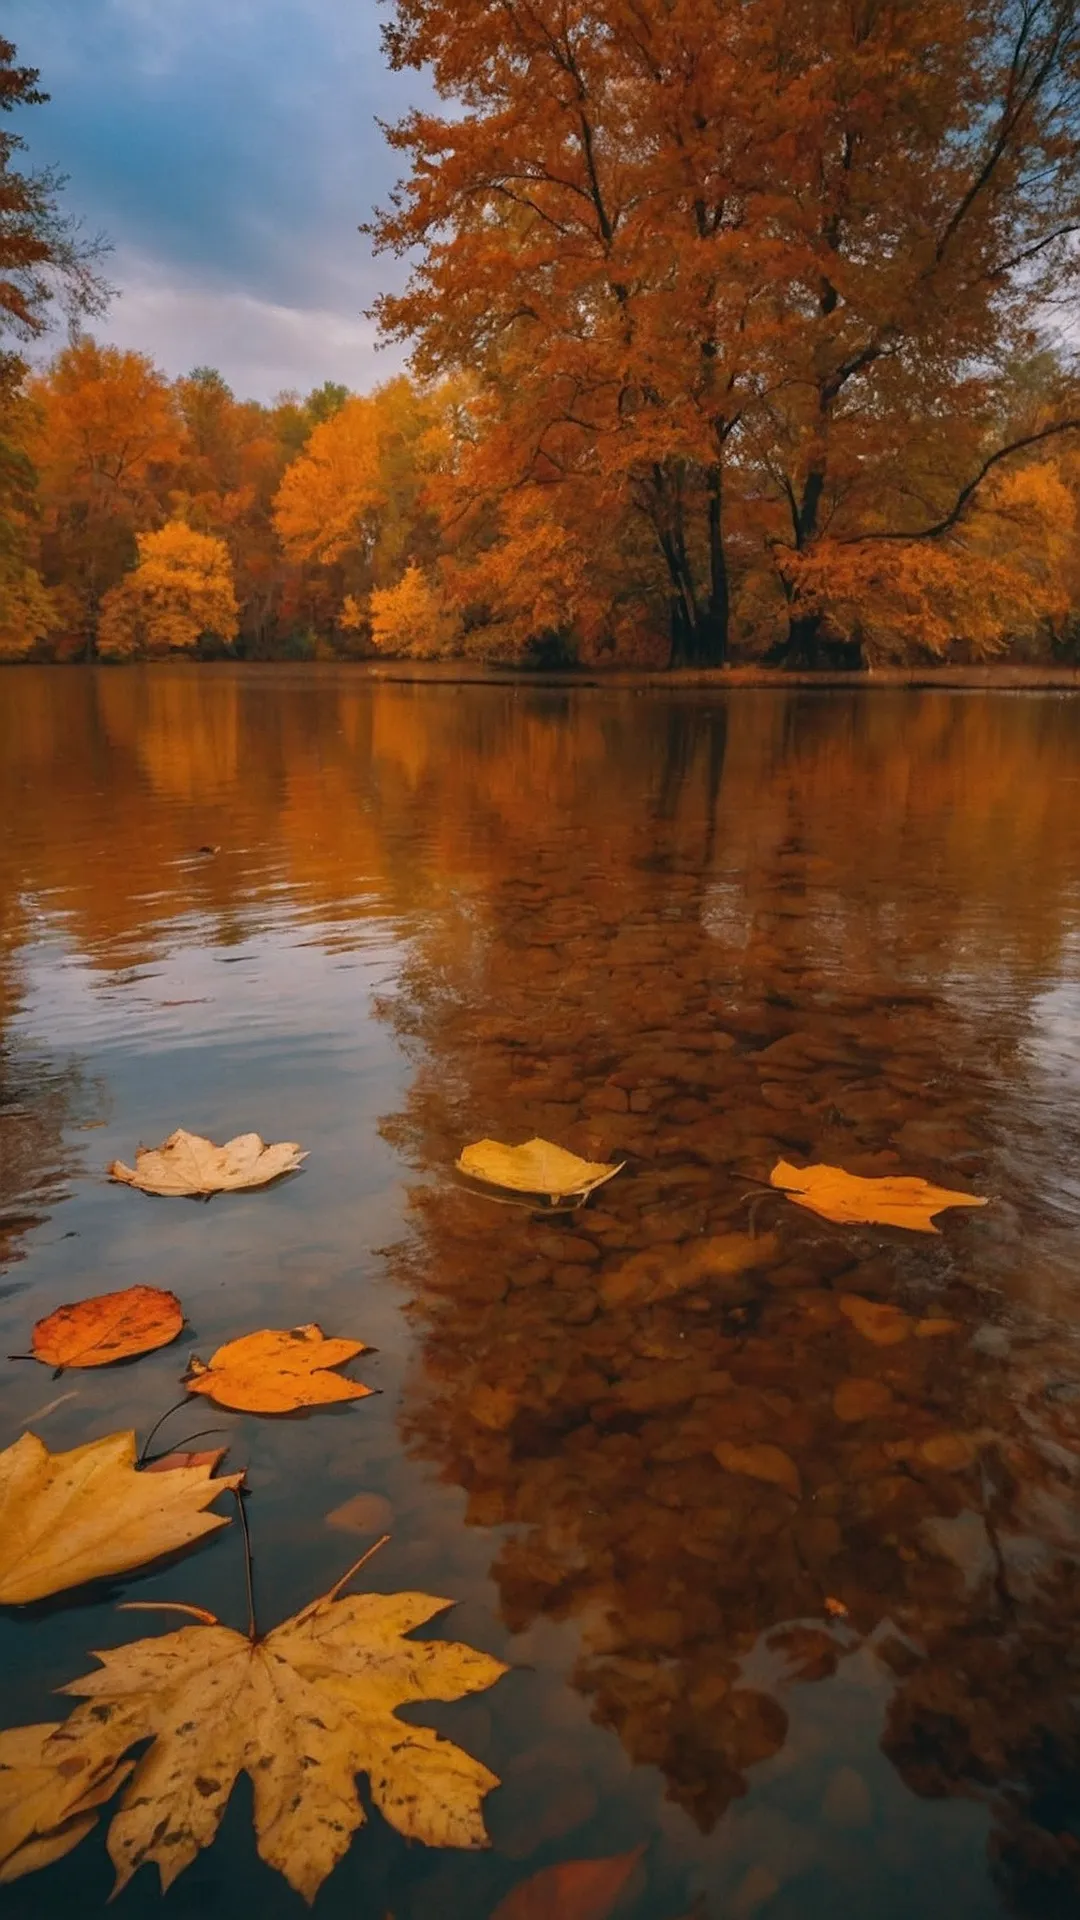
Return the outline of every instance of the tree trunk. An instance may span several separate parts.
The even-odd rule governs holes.
[[[719,463],[708,469],[709,596],[704,606],[699,599],[685,540],[681,506],[676,502],[674,527],[657,526],[657,534],[671,583],[671,644],[669,667],[715,667],[724,665],[728,657],[730,617],[730,587],[722,534],[722,471]]]
[[[669,533],[661,530],[658,537],[668,571],[672,590],[670,599],[671,643],[669,666],[675,667],[694,664],[698,615],[694,585],[684,546]]]
[[[819,614],[804,614],[794,614],[789,623],[785,664],[791,667],[800,667],[815,671],[820,663],[820,640],[821,618]]]
[[[725,665],[728,655],[730,615],[730,589],[722,529],[722,469],[718,462],[709,469],[708,522],[710,569],[710,593],[705,619],[699,623],[698,665],[717,667]]]
[[[795,669],[864,672],[867,664],[860,640],[829,639],[822,634],[822,617],[818,614],[792,614],[787,635],[763,655],[763,665]]]
[[[670,614],[670,646],[667,667],[673,669],[688,664],[691,652],[691,636],[688,629],[685,609],[681,598],[677,593],[673,593],[669,602]]]
[[[768,650],[764,657],[764,665],[815,669],[819,665],[821,615],[801,610],[797,591],[788,593],[789,615],[787,636]],[[816,533],[820,505],[824,490],[825,475],[824,466],[820,465],[808,472],[797,508],[793,500],[795,550],[800,553],[811,543]]]

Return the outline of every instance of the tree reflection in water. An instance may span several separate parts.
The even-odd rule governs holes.
[[[781,734],[725,737],[714,714],[675,708],[656,755],[618,753],[625,785],[596,804],[586,782],[553,785],[541,828],[503,831],[465,912],[414,943],[411,973],[387,1013],[417,1053],[412,1096],[386,1128],[419,1170],[444,1170],[464,1139],[544,1134],[592,1158],[627,1157],[628,1170],[573,1217],[542,1218],[433,1182],[412,1189],[413,1231],[391,1258],[425,1342],[404,1415],[408,1446],[466,1489],[471,1525],[508,1528],[491,1567],[506,1624],[521,1635],[542,1619],[574,1622],[581,1648],[572,1679],[636,1764],[661,1768],[670,1797],[707,1833],[746,1788],[749,1768],[785,1764],[790,1683],[828,1679],[856,1659],[879,1704],[884,1752],[917,1795],[984,1797],[992,1809],[995,1870],[1019,1912],[1072,1912],[1080,1887],[1076,1666],[1080,1366],[1044,1310],[1062,1232],[1078,1222],[1057,1193],[1061,1122],[1038,1108],[1024,1051],[1032,1021],[1031,991],[1069,931],[1028,898],[1017,817],[971,800],[1004,777],[988,716],[954,706],[939,736],[903,753],[869,715],[794,700]],[[778,1154],[835,1161],[866,1175],[902,1167],[995,1196],[992,1213],[947,1221],[938,1240],[886,1230],[837,1230],[773,1196],[762,1183]],[[888,1345],[861,1332],[850,1298],[898,1303],[908,1316]],[[870,1820],[865,1782],[840,1768],[835,1821]],[[1076,857],[1075,828],[1044,816],[1043,861]],[[1072,736],[1049,716],[1046,742],[1061,753]]]
[[[73,1063],[61,1065],[0,1045],[0,1274],[21,1258],[24,1237],[42,1224],[67,1191],[67,1183],[78,1163],[78,1155],[65,1137],[86,1091],[81,1070]],[[18,1282],[9,1282],[2,1292],[17,1291]]]

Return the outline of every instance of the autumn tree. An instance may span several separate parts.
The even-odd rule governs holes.
[[[16,550],[0,557],[0,663],[24,658],[60,624],[59,613],[55,598],[43,584],[37,570],[26,564]]]
[[[59,203],[66,179],[51,168],[24,171],[17,163],[27,143],[7,125],[0,123],[0,657],[12,657],[29,649],[54,623],[55,607],[33,563],[32,533],[36,475],[27,447],[29,421],[25,400],[18,388],[26,367],[20,349],[39,338],[46,329],[52,304],[57,298],[71,320],[103,309],[109,292],[96,269],[106,249],[102,239],[87,240]],[[0,36],[0,115],[46,104],[50,96],[38,87],[39,70],[16,65],[16,47]]]
[[[321,424],[330,419],[340,411],[351,397],[349,389],[343,384],[328,379],[308,394],[303,404],[303,410],[309,424],[309,429]]]
[[[496,11],[480,0],[398,0],[385,42],[394,67],[430,68],[449,113],[415,112],[389,133],[409,172],[373,230],[377,245],[417,258],[405,294],[384,296],[375,310],[389,335],[414,341],[422,375],[469,365],[497,402],[516,457],[491,474],[493,487],[581,486],[636,514],[664,564],[675,661],[719,662],[727,653],[733,567],[771,570],[788,615],[785,656],[815,657],[825,568],[837,541],[953,549],[990,475],[1072,420],[1060,403],[1004,440],[998,434],[1004,365],[1049,294],[1070,287],[1078,260],[1077,24],[1072,0],[908,0],[850,8],[839,0],[705,0],[705,4],[508,0]]]
[[[225,645],[236,637],[238,622],[230,559],[225,542],[175,521],[157,531],[137,535],[138,565],[104,596],[98,631],[98,649],[102,657],[113,660],[191,651],[207,637]]]
[[[274,648],[293,571],[283,554],[273,526],[272,503],[294,445],[302,445],[317,416],[301,407],[302,429],[294,442],[294,406],[291,400],[267,407],[253,401],[239,401],[217,369],[200,366],[174,384],[185,433],[173,504],[191,526],[224,539],[231,555],[244,651],[255,657]]]
[[[367,620],[355,600],[347,599],[342,619],[344,627],[368,625],[373,645],[381,652],[419,658],[443,658],[459,649],[461,633],[460,621],[440,582],[414,565],[409,565],[395,586],[371,592]]]
[[[0,123],[0,329],[21,342],[33,341],[45,331],[51,304],[57,297],[72,319],[101,311],[110,293],[96,270],[107,248],[102,238],[84,238],[77,222],[61,210],[60,199],[67,178],[50,167],[25,171],[15,162],[27,150],[26,141],[9,127]],[[17,66],[15,45],[0,36],[0,114],[46,104],[50,96],[38,87],[39,69]],[[0,354],[0,376],[9,381],[21,370],[20,358],[9,349]]]
[[[959,599],[979,594],[978,517],[999,514],[995,555],[1000,593],[1030,601],[1034,574],[1016,516],[1019,483],[1008,471],[1080,423],[1066,366],[1033,406],[1017,408],[1012,378],[1016,360],[1030,354],[1050,305],[1074,298],[1080,258],[1073,240],[1080,226],[1080,28],[1072,0],[958,1],[942,10],[915,1],[891,8],[785,8],[774,64],[812,88],[796,154],[772,215],[795,268],[774,291],[780,352],[745,440],[756,483],[773,488],[780,514],[770,539],[790,618],[779,656],[814,663],[834,579],[841,595],[869,594],[873,577],[890,576],[917,603],[920,576]],[[1012,547],[1017,563],[1011,585],[1003,577]],[[1038,491],[1027,485],[1028,519]]]
[[[491,487],[496,435],[465,450],[457,470],[432,492],[444,515],[444,586],[461,614],[464,651],[483,657],[553,665],[620,660],[651,665],[664,664],[656,644],[665,622],[665,590],[650,548],[642,543],[631,509],[618,510],[581,476],[573,488],[554,483],[499,492]]]
[[[742,219],[726,178],[738,159],[739,85],[731,32],[718,36],[711,8],[622,9],[510,4],[496,16],[481,4],[451,8],[405,0],[385,36],[393,65],[431,65],[440,94],[470,110],[444,119],[418,112],[391,132],[392,144],[411,158],[411,176],[373,230],[378,246],[421,253],[407,292],[378,302],[378,315],[389,333],[418,340],[417,367],[426,374],[461,365],[474,367],[514,433],[501,437],[492,487],[586,487],[601,518],[633,510],[665,573],[675,659],[716,660],[726,653],[729,583],[721,532],[725,452],[739,419],[746,333],[752,327]],[[700,128],[707,112],[712,152]]]
[[[274,503],[275,526],[289,556],[328,571],[338,608],[350,603],[345,627],[364,626],[357,614],[373,589],[393,588],[410,565],[429,566],[438,549],[438,527],[425,498],[428,478],[448,454],[448,435],[440,395],[426,393],[404,378],[397,378],[364,397],[351,397],[314,428],[303,451],[286,471]]]
[[[183,449],[183,423],[170,382],[146,356],[101,344],[86,336],[69,345],[28,388],[40,419],[29,448],[39,473],[43,509],[42,570],[47,583],[64,586],[83,632],[91,636],[101,598],[135,560],[137,533],[160,526],[169,516],[169,497]]]

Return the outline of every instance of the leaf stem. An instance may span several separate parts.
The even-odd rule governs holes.
[[[151,1429],[145,1441],[138,1457],[137,1465],[141,1467],[145,1465],[150,1444],[160,1428],[172,1414],[189,1404],[189,1398],[185,1397],[184,1401],[176,1403],[168,1409],[157,1421]]]
[[[335,1600],[341,1591],[355,1575],[392,1537],[388,1534],[384,1534],[355,1561],[339,1579],[326,1595],[314,1604],[318,1607],[329,1604]]]
[[[146,1467],[174,1452],[190,1450],[191,1442],[200,1438],[220,1434],[230,1430],[225,1428],[202,1429],[187,1437],[183,1448],[171,1446],[158,1454],[151,1455],[144,1449],[139,1462],[140,1466]],[[149,1439],[146,1444],[149,1445]]]
[[[256,1619],[253,1580],[253,1561],[250,1534],[244,1502],[244,1493],[242,1488],[238,1486],[233,1489],[237,1504],[243,1539],[247,1598],[249,1619],[248,1626],[248,1636],[253,1644],[259,1639]]]
[[[118,1603],[118,1610],[143,1610],[166,1611],[185,1614],[209,1625],[219,1625],[220,1621],[211,1611],[196,1606],[183,1603],[151,1602],[136,1602]]]

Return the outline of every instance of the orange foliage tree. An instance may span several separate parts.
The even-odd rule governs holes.
[[[273,520],[273,502],[285,471],[312,431],[340,406],[346,390],[328,383],[306,399],[283,395],[271,406],[238,401],[217,371],[203,367],[172,383],[150,360],[81,338],[25,389],[19,451],[31,481],[36,477],[37,522],[32,543],[39,569],[52,591],[53,621],[91,649],[101,600],[135,563],[138,537],[176,519],[227,544],[239,609],[239,641],[246,653],[257,656],[287,645],[290,627],[331,622],[337,605],[314,588],[306,570],[282,551]]]
[[[293,578],[274,530],[272,504],[287,463],[320,416],[312,407],[318,396],[298,404],[287,398],[273,408],[237,400],[218,371],[203,366],[176,382],[175,390],[186,433],[175,503],[191,526],[225,539],[231,556],[240,615],[240,633],[246,650],[255,656],[272,648],[279,634]]]
[[[61,586],[72,608],[72,621],[91,637],[102,597],[135,560],[137,531],[158,526],[168,517],[169,494],[183,450],[183,425],[172,387],[147,357],[82,338],[60,353],[46,372],[29,383],[29,395],[37,410],[38,425],[28,445],[39,475],[43,522],[40,547],[42,571],[47,584]]]
[[[429,477],[450,458],[456,393],[427,393],[402,376],[363,397],[352,397],[314,428],[302,452],[286,470],[274,503],[275,526],[289,557],[328,570],[345,630],[366,630],[368,595],[395,586],[409,566],[430,566],[438,550],[438,527],[426,495]]]
[[[503,431],[493,486],[595,488],[648,527],[667,580],[673,660],[718,662],[726,656],[733,591],[755,572],[771,576],[788,621],[777,657],[816,659],[835,568],[834,622],[861,562],[839,549],[893,543],[897,556],[865,564],[929,607],[951,567],[960,593],[968,522],[1002,465],[1079,423],[1066,393],[1036,417],[1002,426],[1007,361],[1032,339],[1032,313],[1075,280],[1080,204],[1076,79],[1080,32],[1071,0],[905,0],[853,9],[839,0],[748,0],[746,7],[567,0],[398,0],[385,40],[394,67],[429,68],[451,114],[414,113],[390,132],[410,171],[373,233],[380,247],[419,255],[407,290],[376,303],[387,333],[415,340],[422,374],[469,366],[496,404]]]
[[[615,512],[597,487],[549,485],[492,493],[491,447],[482,443],[440,494],[454,534],[443,570],[448,591],[463,618],[465,651],[487,658],[523,660],[552,665],[610,660],[662,664],[654,638],[664,623],[664,589],[628,514]]]
[[[952,540],[857,540],[849,542],[824,535],[787,561],[786,584],[798,597],[802,621],[816,621],[816,634],[832,632],[855,642],[869,660],[901,660],[914,654],[941,655],[960,642],[970,658],[1000,652],[1009,641],[1064,623],[1070,608],[1070,572],[1074,569],[1077,499],[1050,462],[1003,472],[987,485]]]

